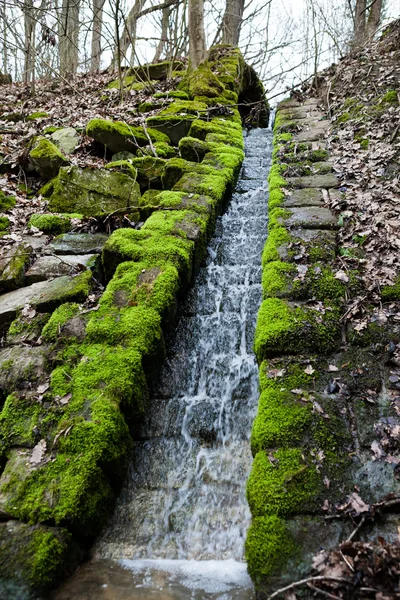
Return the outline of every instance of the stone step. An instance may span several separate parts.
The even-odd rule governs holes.
[[[99,257],[99,254],[87,254],[85,255],[62,255],[62,259],[60,256],[50,255],[39,257],[25,274],[26,285],[29,285],[41,281],[45,281],[49,279],[59,277],[65,275],[72,275],[77,274],[83,270],[89,268],[94,268]]]
[[[77,255],[100,254],[108,238],[106,234],[99,233],[93,234],[85,233],[83,234],[63,234],[56,237],[44,250],[46,254],[69,255]]]

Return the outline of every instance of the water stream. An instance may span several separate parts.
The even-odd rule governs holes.
[[[244,542],[250,516],[245,496],[245,486],[251,463],[249,437],[258,401],[258,371],[252,348],[256,316],[261,299],[261,254],[267,231],[267,177],[271,161],[272,131],[264,129],[249,131],[245,139],[246,155],[235,191],[224,215],[218,219],[215,235],[209,245],[207,257],[183,306],[173,335],[167,345],[167,360],[152,391],[151,407],[135,444],[129,473],[108,528],[95,546],[92,560],[78,570],[56,595],[57,600],[77,598],[84,600],[167,599],[188,599],[249,600],[254,597],[244,561]]]

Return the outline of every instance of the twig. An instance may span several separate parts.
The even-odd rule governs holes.
[[[354,571],[354,569],[350,562],[347,559],[341,550],[339,552],[342,558],[351,571],[355,572]]]
[[[152,141],[149,135],[146,127],[146,123],[145,119],[143,119],[142,124],[143,129],[146,136],[149,142],[150,147],[151,151],[155,157],[157,157],[157,153],[152,143]]]
[[[340,600],[340,598],[324,590],[319,589],[321,588],[316,587],[310,583],[307,583],[308,587],[315,592],[319,593],[324,596],[331,599],[332,600]]]
[[[15,130],[4,128],[5,129],[0,129],[0,134],[4,134],[19,135],[23,135],[24,133],[23,131],[19,130]]]
[[[360,522],[347,539],[346,542],[350,542],[353,539],[363,526],[366,520],[366,518],[367,517],[363,516]]]
[[[271,600],[276,597],[286,592],[309,583],[328,581],[333,581],[338,583],[342,583],[353,586],[351,582],[345,579],[341,578],[325,576],[316,576],[300,580],[289,585],[283,588],[279,589],[269,596],[268,596],[267,600]]]

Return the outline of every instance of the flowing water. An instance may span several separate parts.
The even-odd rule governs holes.
[[[151,406],[134,447],[130,471],[107,530],[95,546],[93,559],[79,570],[56,596],[57,600],[73,599],[122,600],[135,598],[246,600],[253,598],[253,592],[244,561],[244,542],[250,516],[245,496],[245,487],[251,464],[249,437],[258,401],[258,370],[252,348],[256,316],[261,299],[261,254],[267,231],[267,177],[271,162],[272,134],[270,130],[256,129],[246,135],[246,155],[235,191],[224,215],[218,219],[215,234],[209,245],[207,257],[184,304],[174,333],[167,345],[167,359],[158,380],[153,386]]]

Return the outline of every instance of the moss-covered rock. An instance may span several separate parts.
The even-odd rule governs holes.
[[[49,207],[53,212],[64,213],[79,213],[85,216],[99,216],[108,214],[119,210],[127,210],[132,207],[136,207],[140,193],[139,185],[132,176],[133,172],[128,174],[110,169],[97,169],[73,167],[68,169],[63,167],[60,171],[59,176],[54,186],[54,191],[50,199]]]
[[[196,70],[191,73],[187,79],[187,83],[190,97],[193,98],[197,96],[202,96],[211,98],[220,96],[224,89],[224,85],[212,72],[208,63],[204,61]]]
[[[52,214],[48,213],[44,214],[37,214],[31,216],[27,226],[32,226],[48,234],[55,234],[55,235],[68,232],[72,228],[71,219],[68,215]],[[83,215],[71,215],[72,217],[78,218]]]
[[[256,355],[259,361],[267,357],[283,354],[296,354],[306,350],[324,353],[334,350],[340,338],[339,311],[332,305],[328,306],[321,311],[304,306],[296,306],[277,298],[269,298],[262,303],[258,315],[254,346]]]
[[[148,135],[152,142],[162,142],[169,143],[169,137],[160,131],[158,131],[147,127],[147,136],[143,127],[135,126],[131,126],[123,122],[100,119],[93,119],[88,124],[86,130],[86,134],[107,147],[111,152],[116,153],[124,151],[136,152],[138,148],[148,145],[149,142]]]
[[[55,144],[46,138],[43,137],[38,139],[33,149],[30,151],[29,156],[30,161],[34,167],[44,179],[51,179],[58,174],[60,167],[67,165],[68,161]]]
[[[43,111],[38,111],[33,113],[32,113],[26,117],[26,120],[29,121],[34,121],[40,119],[49,117],[49,115],[47,112]]]
[[[207,105],[201,102],[195,101],[176,100],[156,116],[149,117],[147,122],[152,127],[167,135],[176,146],[182,137],[186,136],[194,120],[200,116],[204,115],[207,109]]]
[[[16,201],[15,197],[4,194],[4,192],[0,190],[0,212],[4,212],[10,210],[15,207]]]
[[[9,253],[6,258],[0,260],[0,289],[3,291],[15,290],[23,285],[26,271],[30,263],[33,250],[31,246],[22,243],[9,250]]]
[[[152,188],[158,189],[162,189],[162,177],[166,163],[164,159],[152,156],[147,156],[133,159],[132,163],[137,171],[137,180],[142,191]]]

